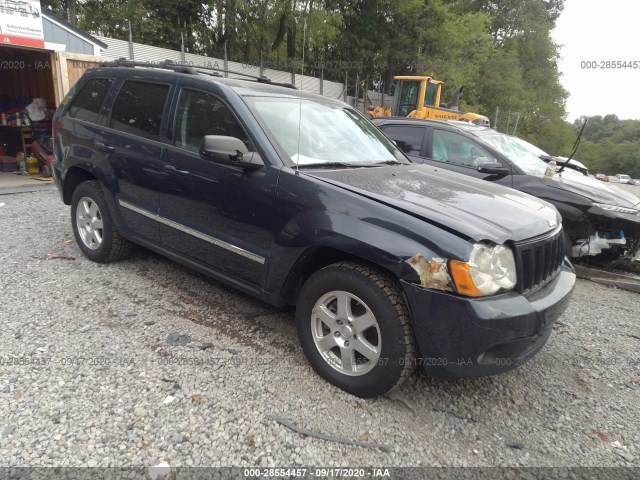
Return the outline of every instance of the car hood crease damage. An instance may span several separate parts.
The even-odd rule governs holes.
[[[306,172],[315,177],[387,204],[430,222],[435,222],[452,230],[460,232],[477,241],[488,240],[501,244],[509,240],[520,241],[556,227],[559,222],[555,209],[545,202],[525,194],[497,185],[457,175],[447,171],[424,165],[412,165],[399,167],[381,167],[368,169],[330,170]],[[523,215],[523,211],[530,211],[532,216]]]

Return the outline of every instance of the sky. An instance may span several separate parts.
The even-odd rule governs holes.
[[[552,35],[556,43],[561,45],[561,60],[558,67],[562,74],[561,83],[570,94],[567,104],[567,120],[572,121],[583,115],[588,116],[614,114],[623,119],[640,119],[640,0],[566,0],[564,10],[558,20]],[[636,69],[589,69],[581,62],[607,62],[605,61],[637,62]]]

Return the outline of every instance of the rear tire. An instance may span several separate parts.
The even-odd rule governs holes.
[[[304,353],[315,371],[326,380],[349,393],[364,398],[375,397],[386,393],[403,383],[414,370],[415,344],[409,313],[400,290],[392,279],[378,270],[352,262],[344,262],[328,266],[313,274],[304,285],[298,297],[296,312],[298,333]]]
[[[76,242],[87,258],[95,262],[106,263],[123,259],[130,255],[133,247],[132,243],[122,237],[120,233],[113,224],[112,216],[100,185],[97,181],[86,181],[79,184],[74,191],[71,200],[71,219]]]

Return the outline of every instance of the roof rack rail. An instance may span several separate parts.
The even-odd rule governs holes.
[[[165,61],[156,63],[152,62],[137,61],[121,58],[113,61],[102,63],[101,66],[108,67],[137,67],[156,68],[172,70],[178,73],[183,73],[196,75],[199,73],[189,66],[176,64],[172,62]]]
[[[141,67],[166,69],[181,73],[196,75],[200,73],[206,74],[217,77],[222,77],[221,73],[228,73],[252,79],[260,83],[270,84],[293,89],[297,89],[297,87],[289,83],[274,82],[266,76],[257,76],[240,72],[211,67],[199,66],[192,66],[175,63],[171,60],[166,60],[162,62],[147,62],[131,60],[122,58],[101,64],[101,66],[110,67]]]
[[[260,83],[262,83],[274,85],[293,89],[297,89],[297,87],[291,83],[275,82],[269,78],[263,75],[258,76],[236,71],[217,68],[213,67],[197,66],[190,67],[198,71],[203,70],[207,72],[215,72],[210,74],[215,74],[220,77],[219,72],[231,74],[253,79]],[[169,60],[168,59],[167,62],[174,63]]]

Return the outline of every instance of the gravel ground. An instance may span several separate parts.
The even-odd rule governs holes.
[[[640,332],[639,326],[640,295],[579,280],[572,303],[542,353],[520,369],[497,377],[447,382],[416,375],[391,396],[363,402],[331,386],[310,371],[298,343],[291,310],[277,310],[142,249],[127,261],[105,266],[84,259],[72,236],[68,209],[54,191],[0,196],[0,322],[0,466],[150,466],[165,461],[174,466],[417,466],[640,466]],[[318,432],[384,445],[389,448],[358,447],[302,436],[275,422],[274,416],[284,416],[299,426]]]

